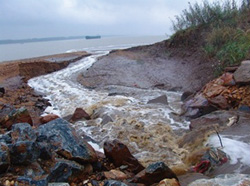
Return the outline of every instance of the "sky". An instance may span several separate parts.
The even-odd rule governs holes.
[[[197,0],[0,0],[0,39],[15,39],[32,38],[51,37],[66,36],[97,35],[168,35],[172,33],[171,25],[175,15],[180,15],[183,10],[188,7],[188,2],[202,2],[201,0],[195,1]],[[211,2],[214,0],[209,0],[207,1]]]

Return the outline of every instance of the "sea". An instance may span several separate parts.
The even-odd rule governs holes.
[[[0,45],[0,62],[6,61],[23,59],[42,56],[55,54],[68,52],[83,51],[91,52],[104,50],[121,49],[130,47],[134,46],[152,44],[164,40],[168,38],[167,36],[111,36],[107,36],[100,39],[85,39],[83,36],[83,39],[67,40],[54,41],[38,42],[26,43],[10,44],[6,44]]]

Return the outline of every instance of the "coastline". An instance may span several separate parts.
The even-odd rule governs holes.
[[[4,88],[5,93],[0,99],[0,108],[3,109],[5,105],[12,105],[16,108],[26,107],[29,112],[31,116],[34,123],[39,124],[39,118],[43,111],[49,103],[41,96],[36,94],[32,88],[27,85],[27,81],[31,78],[38,76],[47,74],[52,72],[57,71],[66,67],[70,64],[90,55],[84,51],[82,52],[63,53],[59,54],[51,55],[32,58],[9,61],[0,63],[0,86]]]

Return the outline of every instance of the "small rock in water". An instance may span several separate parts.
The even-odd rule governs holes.
[[[59,116],[55,114],[49,114],[40,118],[40,122],[43,124],[47,123],[58,118],[59,118]]]
[[[71,121],[75,122],[75,121],[79,120],[84,119],[90,120],[91,119],[88,113],[81,108],[76,108],[76,109],[71,119]]]
[[[161,95],[163,96],[160,96],[154,99],[148,101],[148,104],[157,104],[155,103],[164,104],[168,104],[168,99],[166,95]]]

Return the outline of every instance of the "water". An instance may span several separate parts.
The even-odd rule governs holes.
[[[162,91],[164,90],[148,90],[128,87],[116,86],[110,86],[101,91],[91,90],[85,88],[78,84],[76,80],[77,75],[91,66],[99,56],[107,54],[109,51],[96,51],[94,55],[85,58],[77,62],[62,70],[44,76],[33,78],[27,83],[38,92],[46,96],[51,102],[52,106],[45,109],[45,114],[50,113],[55,113],[62,117],[72,114],[77,107],[81,107],[92,116],[93,120],[89,121],[80,121],[73,125],[80,134],[84,134],[90,136],[101,148],[105,140],[118,139],[127,144],[132,152],[140,161],[146,165],[156,161],[163,161],[170,165],[183,162],[181,160],[185,152],[185,149],[180,149],[177,144],[177,140],[178,136],[175,134],[175,130],[184,129],[188,129],[188,122],[176,120],[170,114],[181,112],[181,103],[180,99],[181,93]],[[162,95],[167,95],[169,103],[168,105],[156,104],[146,104],[151,99]],[[107,96],[111,92],[117,92],[126,94],[127,96],[118,95],[116,96]],[[102,124],[104,116],[109,116],[113,121]]]
[[[166,39],[166,36],[145,36],[135,37],[127,36],[121,37],[104,37],[100,39],[93,39],[85,40],[87,39],[69,40],[56,41],[42,42],[27,43],[19,44],[10,44],[0,45],[0,62],[12,60],[15,60],[41,56],[61,53],[77,51],[86,51],[90,52],[104,50],[110,50],[118,48],[125,48],[133,46],[140,45],[151,44]]]

